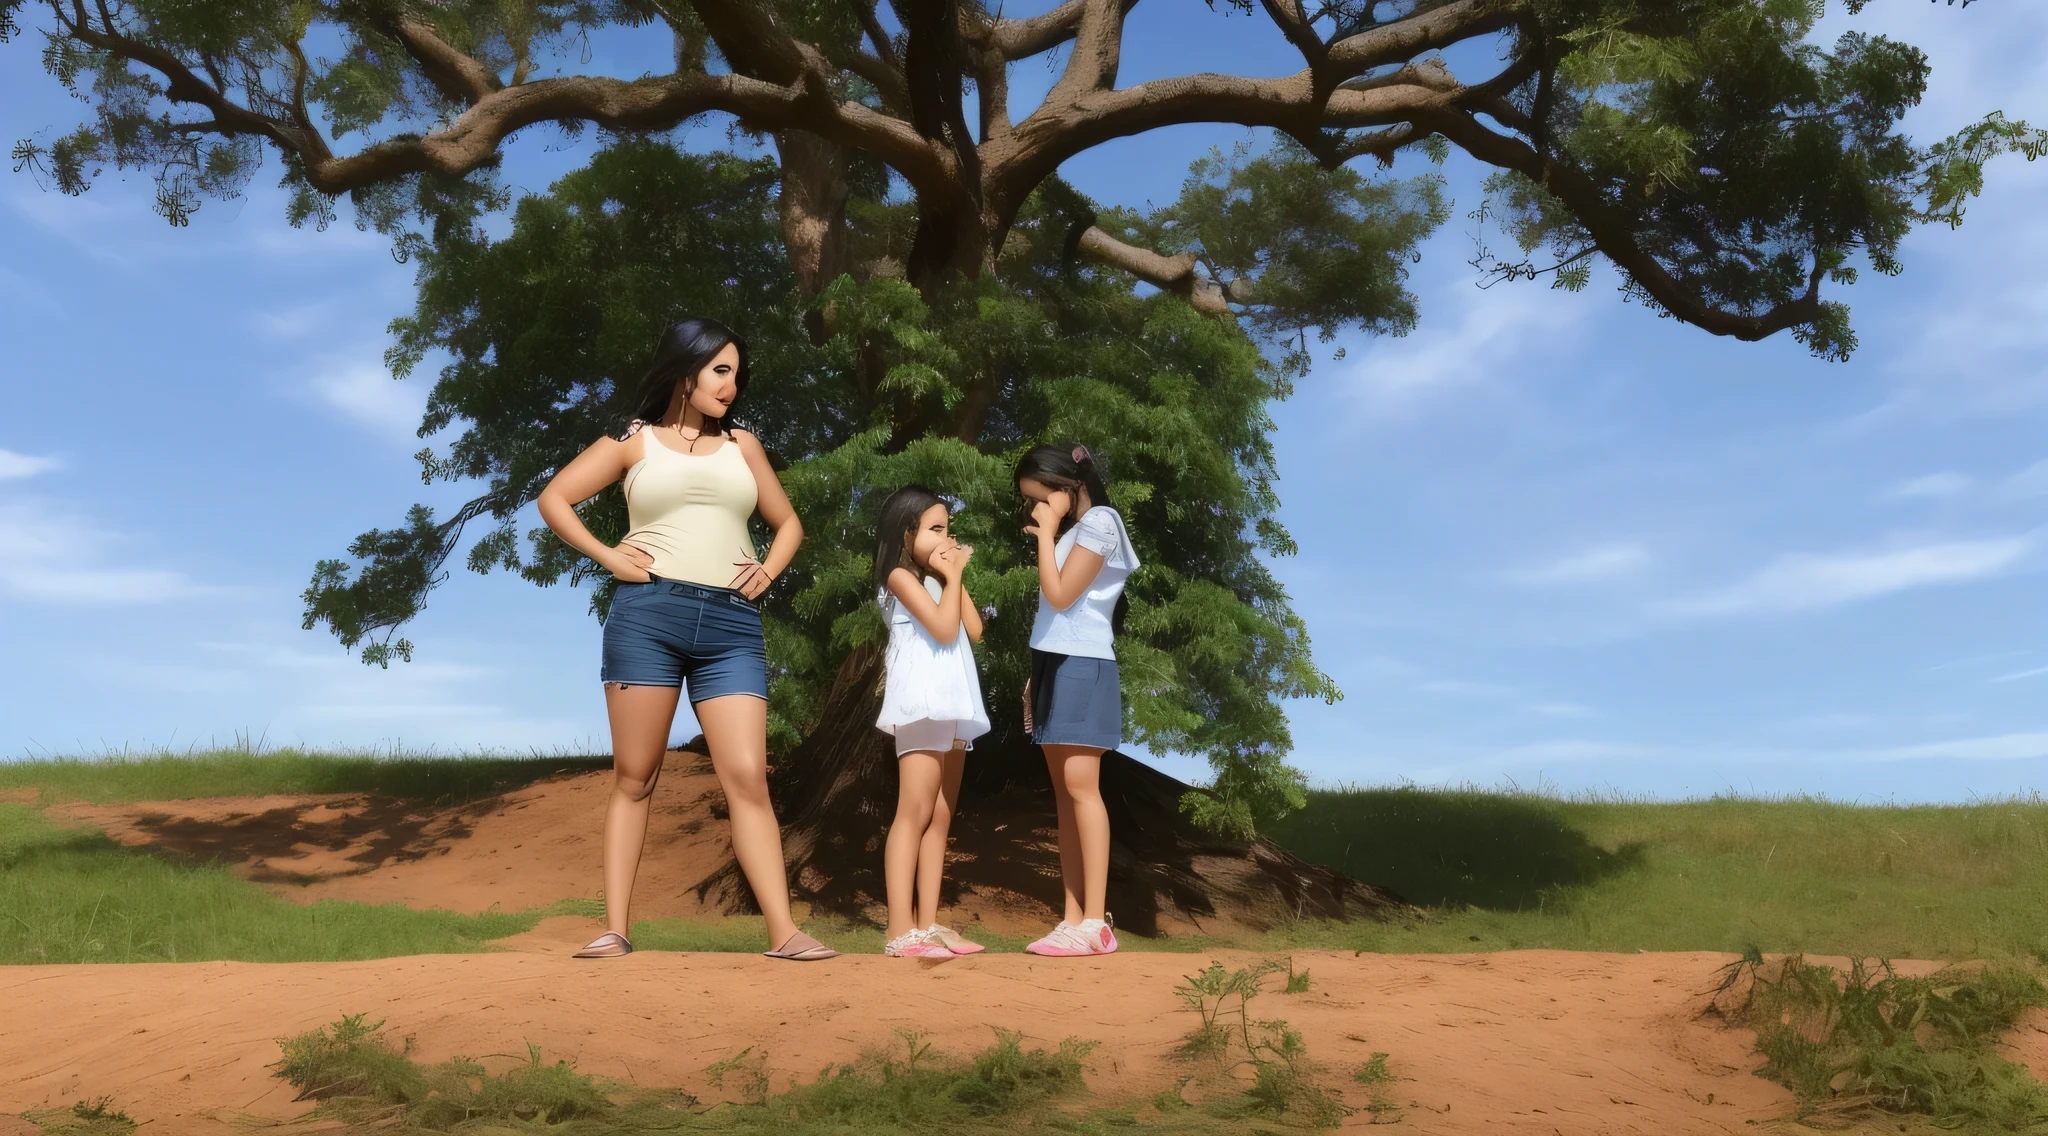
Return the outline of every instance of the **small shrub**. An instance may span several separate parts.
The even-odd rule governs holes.
[[[1997,1055],[1994,1044],[2026,1009],[2048,1005],[2048,988],[2025,972],[1996,966],[1975,973],[1953,967],[1923,978],[1903,977],[1882,961],[1873,969],[1858,960],[1845,975],[1794,955],[1781,963],[1774,976],[1758,969],[1740,1016],[1757,1031],[1757,1050],[1767,1060],[1758,1074],[1793,1090],[1802,1113],[1870,1111],[1931,1116],[1938,1125],[2022,1129],[2048,1118],[2048,1090],[2020,1066]]]
[[[80,1100],[69,1107],[24,1113],[23,1118],[38,1126],[48,1136],[132,1136],[139,1126],[122,1110],[114,1107],[111,1097],[104,1096],[90,1101]]]
[[[1400,1119],[1400,1111],[1395,1103],[1392,1088],[1395,1078],[1388,1067],[1389,1053],[1375,1052],[1370,1059],[1353,1071],[1352,1080],[1368,1089],[1368,1098],[1365,1109],[1371,1117],[1371,1123],[1393,1123]]]
[[[1217,1071],[1231,1076],[1248,1070],[1251,1083],[1234,1096],[1212,1099],[1204,1105],[1211,1115],[1223,1118],[1270,1117],[1313,1127],[1335,1127],[1346,1113],[1333,1092],[1318,1083],[1323,1067],[1310,1060],[1301,1034],[1280,1020],[1254,1020],[1249,1015],[1249,1002],[1260,994],[1264,978],[1287,967],[1290,989],[1298,977],[1306,990],[1306,974],[1293,975],[1290,964],[1264,960],[1233,971],[1214,961],[1204,970],[1185,977],[1177,995],[1199,1019],[1179,1049],[1184,1057],[1212,1062]]]
[[[1308,992],[1310,986],[1310,971],[1305,969],[1297,972],[1293,969],[1293,961],[1290,955],[1288,962],[1288,977],[1282,992],[1286,994],[1296,994]]]

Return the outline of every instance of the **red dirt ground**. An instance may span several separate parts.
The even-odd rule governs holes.
[[[276,1039],[363,1011],[417,1042],[421,1059],[522,1053],[528,1040],[585,1071],[646,1085],[681,1086],[711,1101],[704,1066],[751,1045],[766,1053],[777,1085],[869,1048],[893,1045],[896,1028],[923,1029],[941,1051],[966,1054],[989,1044],[991,1025],[1017,1029],[1046,1046],[1070,1035],[1103,1043],[1087,1061],[1089,1087],[1105,1101],[1149,1095],[1172,1085],[1178,1068],[1170,1053],[1193,1021],[1172,990],[1203,958],[1142,952],[1080,961],[989,954],[936,965],[866,955],[800,966],[751,956],[646,952],[600,964],[566,957],[588,924],[562,918],[506,953],[323,964],[206,963],[0,968],[0,1000],[12,1024],[0,1033],[0,1113],[54,1107],[107,1093],[154,1132],[230,1133],[238,1116],[282,1120],[304,1111],[265,1066],[278,1058]],[[1752,1075],[1751,1035],[1697,1016],[1703,989],[1726,957],[1709,953],[1622,955],[1537,951],[1491,955],[1354,957],[1348,952],[1296,952],[1294,960],[1314,973],[1308,994],[1262,996],[1254,1009],[1301,1029],[1311,1054],[1333,1069],[1332,1084],[1377,1050],[1391,1053],[1403,1130],[1418,1133],[1698,1134],[1748,1132],[1791,1109],[1789,1093]],[[1251,957],[1222,953],[1229,966]]]
[[[152,1133],[225,1134],[304,1112],[266,1066],[279,1056],[276,1040],[360,1012],[384,1019],[394,1036],[417,1038],[420,1058],[523,1054],[526,1041],[589,1072],[652,1086],[679,1086],[713,1100],[703,1068],[750,1045],[767,1054],[777,1085],[893,1041],[897,1028],[920,1028],[942,1050],[965,1055],[989,1044],[991,1027],[1015,1028],[1040,1045],[1071,1035],[1103,1043],[1087,1061],[1090,1089],[1107,1101],[1151,1096],[1177,1079],[1173,1049],[1193,1022],[1172,991],[1206,957],[1142,952],[1080,961],[989,954],[937,965],[863,955],[801,966],[745,955],[642,952],[624,960],[585,963],[567,955],[599,928],[595,920],[562,916],[505,942],[501,953],[316,964],[210,963],[0,967],[0,1136],[14,1136],[15,1114],[109,1094]],[[1336,1084],[1376,1050],[1390,1052],[1404,1131],[1562,1136],[1790,1131],[1790,1093],[1754,1076],[1753,1036],[1701,1015],[1714,974],[1731,956],[1701,953],[1623,955],[1546,951],[1446,956],[1378,956],[1301,950],[1293,958],[1314,973],[1307,995],[1266,994],[1254,1009],[1293,1024]],[[304,902],[327,898],[477,912],[599,896],[601,824],[609,774],[562,776],[495,799],[439,810],[353,794],[55,806],[52,814],[101,826],[121,842],[178,857],[224,861],[240,874]],[[706,915],[690,888],[727,855],[715,778],[678,753],[660,788],[635,904],[638,916]],[[1028,927],[1044,913],[1022,896],[969,897],[949,919]],[[2048,1070],[2048,1013],[2033,1014],[2007,1042],[2011,1056]],[[1218,952],[1232,967],[1253,956]]]

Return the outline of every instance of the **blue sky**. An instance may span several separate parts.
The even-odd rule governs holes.
[[[1345,700],[1291,706],[1299,764],[1320,782],[1467,782],[1658,794],[1810,791],[1861,799],[1954,800],[2048,785],[2048,246],[2048,164],[2004,159],[1961,230],[1927,229],[1907,241],[1905,274],[1848,289],[1863,347],[1851,364],[1818,363],[1787,338],[1753,346],[1717,339],[1623,303],[1609,277],[1579,296],[1526,285],[1479,290],[1469,265],[1479,172],[1468,162],[1447,168],[1459,207],[1414,271],[1423,324],[1405,339],[1351,338],[1276,410],[1285,514],[1302,552],[1277,566]],[[604,746],[595,625],[579,593],[458,572],[411,631],[419,659],[380,672],[297,624],[310,566],[419,499],[447,507],[460,488],[423,489],[409,457],[430,371],[398,384],[381,368],[387,322],[411,304],[411,270],[345,220],[324,234],[286,225],[272,157],[245,201],[209,204],[180,231],[151,214],[148,179],[110,174],[83,199],[44,192],[25,174],[0,184],[0,646],[0,756],[185,746],[249,735],[284,744],[586,751]],[[1853,22],[1924,46],[1935,64],[1933,91],[1909,126],[1928,141],[1990,109],[2048,119],[2048,11],[2037,5],[1883,2]],[[1285,47],[1253,21],[1152,0],[1135,11],[1124,82],[1190,70],[1291,71]],[[1183,127],[1099,149],[1064,171],[1100,201],[1139,204],[1173,198],[1189,160],[1243,131]],[[71,125],[81,113],[39,69],[35,41],[0,46],[0,130],[9,140]],[[508,180],[536,190],[590,152],[537,130],[511,147]],[[624,75],[660,65],[666,44],[622,35],[598,39],[592,66]],[[1020,106],[1052,77],[1028,62],[1012,78]],[[1192,778],[1201,764],[1165,755],[1163,768]],[[694,132],[703,145],[724,140],[715,121]]]

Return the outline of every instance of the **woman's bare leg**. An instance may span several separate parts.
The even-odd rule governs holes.
[[[929,927],[937,922],[941,884],[943,878],[950,826],[955,813],[964,768],[965,746],[957,743],[943,758],[943,772],[929,822],[917,849],[916,872],[917,908],[913,922],[916,927]]]
[[[790,913],[787,874],[779,828],[767,790],[766,701],[751,695],[739,694],[712,698],[693,704],[711,755],[713,766],[727,800],[733,852],[766,920],[771,950],[783,944],[798,931]]]
[[[651,794],[657,783],[680,692],[677,687],[606,685],[605,691],[614,749],[614,781],[607,808],[604,842],[604,889],[607,929],[624,937],[630,928],[630,900],[647,830]]]
[[[888,833],[884,851],[886,888],[889,916],[888,937],[892,939],[924,925],[916,922],[915,900],[920,889],[921,846],[927,836],[943,781],[944,757],[935,751],[912,751],[898,756],[899,796],[897,811]]]
[[[1110,834],[1107,812],[1099,791],[1100,748],[1069,745],[1043,745],[1060,809],[1060,843],[1068,922],[1104,918]]]

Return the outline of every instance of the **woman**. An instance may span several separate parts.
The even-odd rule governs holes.
[[[726,423],[748,380],[747,344],[724,325],[704,318],[669,327],[658,347],[636,412],[621,438],[600,438],[560,471],[538,497],[541,517],[562,540],[612,574],[617,581],[604,631],[602,675],[614,747],[615,778],[605,823],[605,897],[608,930],[575,955],[587,959],[627,955],[630,895],[644,843],[650,804],[680,695],[686,684],[728,804],[734,853],[767,922],[771,957],[807,961],[837,954],[798,930],[791,917],[781,839],[766,784],[766,654],[757,600],[794,556],[804,532],[757,438]],[[574,506],[623,478],[631,529],[616,548],[589,533]],[[766,557],[757,560],[747,526],[756,508],[776,535]]]
[[[1038,445],[1026,453],[1016,470],[1017,492],[1031,504],[1030,523],[1023,529],[1036,543],[1040,599],[1030,639],[1032,666],[1024,697],[1024,722],[1043,751],[1055,792],[1066,916],[1051,932],[1024,948],[1032,954],[1059,957],[1108,954],[1118,949],[1105,907],[1110,841],[1109,819],[1098,787],[1101,755],[1121,744],[1122,704],[1114,641],[1128,603],[1123,586],[1140,564],[1122,517],[1111,505],[1095,459],[1085,446]]]

